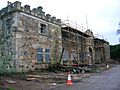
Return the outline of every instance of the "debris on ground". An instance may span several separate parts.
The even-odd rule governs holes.
[[[55,86],[58,84],[54,83],[49,84]]]
[[[30,90],[28,89],[35,90],[47,90],[47,88],[50,88],[56,86],[60,84],[66,84],[68,73],[68,71],[72,72],[70,73],[71,77],[73,83],[82,82],[84,78],[91,77],[89,76],[96,74],[94,73],[98,71],[102,71],[106,70],[106,67],[104,66],[97,66],[93,69],[95,71],[90,72],[84,71],[86,72],[82,73],[82,70],[84,70],[84,68],[72,68],[65,71],[67,72],[64,72],[65,68],[65,67],[61,69],[64,71],[58,71],[60,72],[56,71],[54,72],[45,71],[41,73],[41,70],[37,70],[37,73],[36,71],[31,73],[15,74],[17,75],[9,76],[0,76],[0,90],[7,90],[7,88],[15,88],[11,90]],[[89,68],[91,68],[90,66]]]
[[[10,84],[16,84],[18,82],[14,80],[6,80],[4,81]]]
[[[28,81],[36,80],[36,78],[29,77],[31,78],[26,78],[27,82]]]

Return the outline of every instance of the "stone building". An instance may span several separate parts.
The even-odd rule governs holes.
[[[49,63],[56,63],[58,59],[59,60],[61,52],[62,45],[61,30],[61,21],[60,19],[56,19],[56,17],[51,17],[51,15],[50,14],[46,14],[46,16],[44,11],[42,11],[42,7],[35,8],[31,10],[29,5],[25,5],[24,7],[21,6],[21,2],[16,1],[16,2],[13,3],[9,2],[8,3],[7,7],[3,8],[0,12],[0,20],[1,26],[0,28],[2,31],[3,36],[5,43],[4,47],[5,51],[6,54],[12,57],[13,58],[9,59],[9,63],[6,65],[6,69],[13,69],[13,65],[14,67],[15,65],[16,71],[25,71],[34,69],[36,67],[43,68],[47,67]],[[3,65],[4,67],[4,63],[2,63],[2,59],[1,62]]]
[[[65,63],[68,64],[85,64],[83,63],[88,64],[92,62],[89,62],[87,55],[88,55],[87,48],[88,48],[87,45],[87,40],[90,36],[78,30],[76,30],[76,29],[69,26],[65,26],[67,27],[62,27],[62,36],[63,42],[62,44],[64,49],[63,58],[62,58],[64,65]]]
[[[103,39],[95,38],[94,39],[94,44],[95,58],[95,64],[97,64],[106,63],[106,65],[108,61],[109,63],[110,57],[110,50],[109,43]]]
[[[91,59],[93,65],[94,64],[103,64],[101,63],[107,64],[107,63],[110,59],[110,49],[109,42],[107,42],[107,41],[103,39],[95,38],[92,31],[90,30],[86,30],[88,31],[84,32],[90,36],[88,39],[88,45]]]
[[[0,67],[2,71],[7,72],[14,72],[12,71],[19,72],[33,70],[36,68],[45,68],[49,66],[51,64],[56,64],[58,63],[70,65],[77,64],[88,64],[105,63],[107,59],[108,60],[110,59],[109,55],[109,44],[107,41],[95,38],[90,30],[88,30],[85,32],[81,32],[81,31],[71,27],[72,26],[62,26],[61,21],[61,19],[57,19],[53,15],[53,17],[49,14],[45,14],[45,12],[41,9],[44,9],[40,6],[31,10],[29,5],[25,5],[24,7],[21,6],[21,2],[17,1],[13,3],[9,2],[8,3],[7,7],[3,8],[0,12],[0,37],[2,37],[1,41],[0,42],[0,57],[1,55],[0,62]],[[100,46],[102,45],[103,47]]]
[[[104,63],[106,64],[110,59],[110,50],[109,43],[106,41],[102,39],[96,38],[94,36],[92,31],[90,30],[89,29],[84,32],[82,32],[76,29],[69,26],[65,26],[67,27],[62,27],[62,45],[64,49],[63,57],[62,59],[64,64],[73,65],[77,64],[81,65],[85,64],[83,65],[89,65],[100,64]]]

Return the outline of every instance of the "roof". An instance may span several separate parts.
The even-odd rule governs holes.
[[[63,29],[68,30],[75,33],[79,33],[81,35],[86,37],[90,37],[90,36],[83,32],[76,29],[69,26],[65,26],[67,27],[62,27],[62,31]]]
[[[94,38],[94,40],[96,40],[100,41],[104,43],[110,43],[105,40],[104,39]]]

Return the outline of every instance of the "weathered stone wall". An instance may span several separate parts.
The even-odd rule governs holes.
[[[94,43],[93,38],[94,40],[93,32],[92,31],[88,29],[88,30],[85,31],[86,34],[90,36],[91,37],[88,37],[86,42],[87,52],[87,58],[88,64],[94,64],[95,62],[95,54],[94,47]]]
[[[102,41],[98,39],[94,39],[94,44],[95,56],[95,63],[98,64],[102,63],[103,52],[102,48],[103,50],[103,45]]]
[[[0,42],[1,42],[0,45],[0,66],[1,70],[0,68],[1,72],[0,70],[1,73],[10,72],[16,72],[16,67],[15,62],[16,64],[15,57],[15,52],[16,54],[15,49],[15,45],[14,38],[12,32],[12,28],[13,14],[9,14],[6,16],[1,18],[1,15],[0,18],[1,23],[0,27],[1,31],[0,29],[0,39],[1,37]]]
[[[18,13],[20,14],[16,14],[18,18],[18,25],[16,35],[16,49],[17,53],[16,57],[18,60],[18,64],[20,68],[19,69],[21,68],[22,71],[23,67],[27,70],[27,69],[31,69],[34,68],[35,64],[34,66],[35,63],[39,63],[37,60],[37,49],[39,48],[43,48],[43,61],[40,63],[49,63],[49,62],[46,62],[45,57],[45,49],[50,49],[50,60],[51,58],[50,63],[55,63],[58,62],[58,61],[60,57],[62,47],[60,46],[62,45],[61,38],[61,27],[57,25],[50,23],[40,19],[32,17],[28,15],[23,13]],[[41,24],[44,24],[46,27],[44,32],[41,32]]]
[[[21,6],[21,2],[16,1],[15,3],[8,2],[8,6],[0,10],[0,19],[2,22],[2,26],[3,36],[6,37],[5,40],[5,46],[4,44],[5,49],[4,49],[6,54],[11,57],[9,61],[8,59],[4,62],[6,62],[10,61],[11,63],[8,67],[7,63],[6,65],[8,68],[12,66],[10,65],[14,65],[16,70],[19,71],[23,71],[34,70],[34,69],[36,65],[34,64],[38,63],[40,65],[45,66],[42,64],[53,64],[58,62],[59,61],[62,47],[61,34],[61,21],[60,19],[56,19],[56,17],[51,17],[50,13],[45,15],[45,12],[43,11],[41,6],[32,10],[30,10],[30,6],[29,5],[25,5],[24,7]],[[38,59],[39,58],[38,55],[40,52],[38,52],[39,47],[40,48],[42,48],[42,62],[39,62]],[[45,55],[48,55],[49,53],[49,55],[50,61],[48,62]]]
[[[71,64],[76,63],[75,61],[78,61],[78,63],[94,64],[96,59],[100,60],[99,62],[101,63],[105,61],[110,59],[110,54],[109,43],[103,42],[102,43],[103,46],[98,48],[96,44],[95,46],[93,32],[89,30],[88,30],[84,33],[76,32],[74,28],[71,33],[70,31],[68,37],[67,35],[68,42],[64,41],[62,45],[61,21],[60,19],[56,19],[56,17],[51,17],[51,15],[49,14],[45,14],[45,12],[41,9],[44,9],[40,6],[31,10],[29,5],[25,5],[24,7],[21,6],[21,2],[17,1],[13,3],[9,2],[8,3],[7,7],[3,8],[0,12],[0,37],[2,37],[0,40],[0,50],[1,48],[0,54],[1,58],[0,63],[0,67],[3,72],[13,72],[20,71],[18,72],[24,71],[33,70],[37,67],[42,68],[44,68],[48,66],[48,64],[55,64],[59,62],[60,61],[60,57],[62,53],[63,46],[68,53],[68,59],[71,60]],[[82,62],[82,60],[83,56],[84,58]],[[100,42],[98,44],[102,42],[100,40]]]
[[[95,62],[96,64],[107,63],[110,59],[110,50],[109,43],[106,41],[102,39],[95,38],[94,40],[94,44],[95,56]]]
[[[62,30],[62,34],[63,42],[62,44],[64,49],[63,58],[64,62],[63,60],[64,63],[69,65],[70,63],[70,65],[77,64],[91,64],[91,58],[88,58],[88,54],[90,54],[89,51],[88,45],[87,41],[90,36],[80,31],[78,31],[78,30],[71,27],[63,27]]]

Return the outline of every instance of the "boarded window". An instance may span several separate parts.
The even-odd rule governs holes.
[[[50,49],[45,49],[45,58],[46,62],[48,62],[49,64],[50,60]]]
[[[67,61],[69,57],[69,53],[66,51],[64,51],[63,56],[63,61]]]
[[[86,53],[83,52],[79,53],[79,58],[82,63],[83,63],[85,58],[85,54]]]
[[[40,63],[44,62],[43,61],[43,48],[37,48],[37,61]]]
[[[77,53],[75,52],[71,52],[71,59],[72,61],[76,61],[77,59]]]

